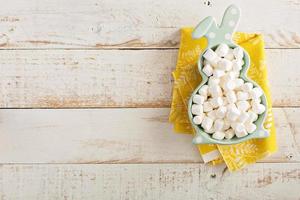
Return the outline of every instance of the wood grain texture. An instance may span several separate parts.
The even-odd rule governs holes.
[[[189,163],[202,162],[199,153],[196,148],[191,142],[193,136],[185,134],[175,134],[172,130],[172,126],[168,121],[169,109],[162,108],[158,109],[147,109],[61,109],[51,110],[43,109],[39,110],[35,109],[5,109],[0,110],[0,163]],[[300,162],[300,140],[299,136],[300,124],[296,119],[300,114],[300,108],[275,108],[274,112],[277,129],[279,151],[261,162]]]
[[[245,1],[241,0],[229,1],[213,0],[215,1],[197,0],[188,0],[182,1],[166,0],[162,1],[146,0],[137,1],[135,0],[117,1],[105,0],[75,0],[27,1],[11,0],[2,4],[0,11],[0,48],[106,48],[177,48],[179,41],[179,31],[180,27],[189,26],[195,26],[200,20],[209,15],[214,15],[219,21],[226,7],[233,2],[242,8],[242,17],[238,31],[255,32],[260,32],[264,34],[266,39],[266,46],[269,48],[300,48],[300,19],[299,4],[298,0],[289,1],[283,0],[271,1],[273,2],[259,0]]]
[[[2,165],[0,168],[0,190],[2,199],[19,200],[38,200],[42,199],[55,200],[63,200],[67,199],[78,200],[110,199],[151,200],[164,200],[169,199],[176,200],[180,200],[184,199],[189,200],[212,199],[251,200],[255,199],[274,200],[280,199],[289,200],[296,200],[300,198],[299,192],[300,178],[300,163],[291,163],[282,168],[282,164],[272,163],[265,164],[256,164],[238,172],[230,174],[224,166],[212,167],[208,165],[200,164],[137,164],[89,165]]]
[[[172,87],[173,83],[171,72],[175,69],[177,54],[177,50],[142,50],[138,51],[130,50],[27,50],[0,51],[0,107],[5,108],[47,108],[112,107],[170,107]],[[267,49],[267,60],[269,71],[269,76],[274,106],[300,106],[300,72],[297,68],[300,64],[300,50],[296,49]]]

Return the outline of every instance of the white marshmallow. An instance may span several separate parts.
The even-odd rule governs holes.
[[[236,135],[238,138],[246,136],[248,134],[246,130],[244,125],[240,123],[237,123],[234,130]]]
[[[244,83],[244,80],[240,78],[236,79],[235,80],[235,86],[238,90]]]
[[[206,97],[208,96],[208,85],[204,85],[199,89],[198,93],[203,96],[205,97],[206,100],[207,98]]]
[[[239,110],[236,108],[230,106],[229,109],[227,106],[227,112],[226,116],[229,121],[236,121],[240,114],[241,114],[240,110]]]
[[[223,105],[223,98],[221,97],[214,97],[213,99],[212,97],[210,101],[213,108],[217,108]]]
[[[252,105],[252,111],[257,114],[261,114],[265,112],[266,109],[264,105],[259,103],[255,103],[253,104]]]
[[[230,139],[234,137],[235,134],[233,129],[229,129],[225,131],[225,137],[226,139]]]
[[[245,124],[246,131],[249,133],[253,133],[256,129],[258,127],[253,123],[249,123]]]
[[[222,119],[216,119],[213,126],[215,127],[213,128],[217,131],[219,131],[223,130],[224,122]]]
[[[248,101],[239,101],[236,103],[238,110],[239,110],[243,112],[243,111],[247,111],[250,107],[250,105]]]
[[[213,69],[211,65],[207,64],[203,67],[203,69],[202,70],[207,77],[208,75],[208,77],[212,75],[213,73]]]
[[[214,122],[216,119],[216,111],[214,110],[212,110],[207,113],[207,117],[211,118]]]
[[[249,94],[246,92],[238,91],[237,94],[237,99],[240,100],[248,100],[249,98]]]
[[[227,110],[228,109],[224,106],[220,106],[216,111],[216,118],[223,119],[225,117]]]
[[[235,84],[235,80],[227,80],[229,81],[225,81],[222,86],[222,88],[226,91],[234,90],[236,86]]]
[[[236,72],[238,72],[242,69],[243,61],[241,60],[233,60],[232,63],[232,70]]]
[[[207,101],[203,103],[203,110],[204,112],[208,112],[212,110],[213,110],[213,108],[210,102],[208,101]]]
[[[217,65],[217,68],[226,71],[224,70],[228,71],[232,69],[232,62],[224,58],[225,59],[220,59]]]
[[[211,49],[207,49],[205,53],[203,55],[204,58],[210,62],[217,58],[219,56]]]
[[[226,118],[224,118],[224,122],[223,129],[226,130],[230,128],[231,126],[230,120],[229,122]]]
[[[249,114],[246,112],[242,112],[239,117],[238,120],[240,123],[245,123],[249,118]]]
[[[208,83],[209,86],[218,85],[220,84],[220,79],[215,77],[216,76],[213,76],[209,78]]]
[[[201,95],[195,94],[193,98],[193,101],[194,103],[202,105],[204,102],[205,101],[205,97]]]
[[[217,53],[219,57],[225,57],[227,54],[229,50],[229,49],[228,45],[227,45],[223,43],[219,45],[218,45],[217,49],[215,51],[216,55]]]
[[[234,48],[233,50],[233,54],[236,59],[242,59],[244,55],[243,49],[242,48],[238,46],[239,47]]]
[[[228,103],[228,101],[226,97],[223,97],[223,106],[227,105]]]
[[[193,121],[196,125],[200,125],[204,117],[204,116],[203,112],[201,115],[198,115],[193,117]]]
[[[192,114],[197,115],[201,115],[203,112],[203,106],[201,105],[193,104],[191,108],[191,110]]]
[[[258,115],[251,110],[246,113],[249,115],[249,116],[247,120],[247,123],[251,123],[256,121],[258,119]]]
[[[227,98],[228,103],[234,103],[238,100],[237,99],[236,95],[234,91],[227,91],[225,95],[226,95],[226,100]]]
[[[214,86],[209,86],[208,90],[209,94],[213,97],[217,97],[222,96],[222,92],[221,87],[217,85],[212,85]]]
[[[225,58],[231,61],[234,59],[233,51],[234,50],[230,48],[228,51],[227,55],[225,55]]]
[[[241,87],[241,89],[245,92],[250,92],[248,91],[252,90],[253,86],[253,84],[249,82],[244,83]]]
[[[206,116],[205,115],[202,121],[201,126],[206,130],[212,129],[211,128],[213,124],[213,120],[210,118]]]
[[[216,57],[215,59],[209,62],[213,68],[217,68],[218,64],[221,59],[220,57]]]
[[[252,99],[257,99],[261,97],[263,93],[261,89],[257,87],[253,88],[253,89],[249,91],[249,94]]]
[[[217,78],[219,78],[225,75],[225,72],[223,70],[215,69],[213,72],[213,76]]]
[[[209,134],[213,134],[215,131],[213,127],[211,127],[211,128],[207,130],[205,128],[204,131]]]
[[[221,131],[216,131],[212,136],[214,139],[219,140],[223,140],[225,136],[225,133]]]

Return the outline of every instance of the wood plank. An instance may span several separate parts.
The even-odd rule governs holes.
[[[142,199],[146,200],[155,199],[159,200],[168,199],[177,200],[188,199],[228,199],[237,200],[241,199],[248,200],[259,199],[270,200],[281,199],[290,200],[299,199],[300,171],[300,163],[292,163],[284,165],[276,163],[263,163],[254,165],[235,173],[229,173],[223,166],[213,167],[209,165],[199,164],[138,164],[88,165],[2,165],[0,168],[0,189],[2,199],[19,200],[35,200],[46,199],[53,200],[68,199],[77,200],[100,199]]]
[[[156,109],[147,109],[53,109],[49,110],[45,109],[38,110],[34,109],[0,109],[0,163],[183,163],[195,163],[202,162],[196,147],[191,142],[193,136],[185,134],[175,134],[172,130],[172,126],[168,121],[169,109],[164,108]],[[300,162],[300,123],[296,120],[300,113],[300,108],[275,108],[274,112],[278,136],[278,143],[279,151],[261,162]]]
[[[189,26],[195,26],[200,20],[209,15],[214,15],[219,21],[224,10],[229,4],[229,2],[220,0],[210,1],[203,1],[193,0],[179,1],[167,0],[163,1],[145,0],[140,1],[132,0],[121,1],[101,0],[73,0],[71,6],[69,0],[56,0],[39,2],[34,0],[21,2],[18,0],[10,0],[1,6],[0,11],[0,44],[1,48],[102,48],[118,48],[135,47],[145,48],[149,47],[153,48],[177,48],[179,41],[179,31],[180,27]],[[288,1],[284,0],[270,1],[253,0],[251,1],[235,0],[234,3],[241,7],[243,14],[238,30],[249,32],[260,32],[264,34],[266,39],[266,46],[269,48],[300,48],[300,21],[299,2],[296,0]],[[263,18],[263,22],[258,20]]]
[[[142,50],[138,51],[128,50],[70,50],[66,51],[62,50],[15,50],[11,51],[1,51],[0,58],[0,107],[5,108],[54,108],[87,107],[170,107],[173,80],[170,73],[175,69],[177,53],[177,50]],[[269,77],[273,98],[274,106],[300,106],[300,71],[296,69],[300,64],[300,50],[283,49],[285,50],[267,49],[267,54],[269,73]]]

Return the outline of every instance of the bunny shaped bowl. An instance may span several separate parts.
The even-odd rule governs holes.
[[[265,106],[266,110],[261,114],[258,115],[258,119],[254,123],[257,127],[254,132],[244,137],[234,137],[230,139],[219,140],[212,138],[211,134],[206,133],[202,127],[198,125],[193,122],[193,118],[194,116],[192,112],[193,97],[197,94],[198,91],[202,86],[207,84],[208,78],[203,71],[204,60],[203,56],[206,50],[210,49],[215,50],[219,44],[227,44],[231,49],[239,46],[232,41],[232,36],[237,26],[240,16],[240,11],[238,7],[234,5],[230,5],[226,10],[223,17],[222,22],[220,26],[217,25],[215,19],[210,16],[201,21],[194,30],[192,34],[193,38],[197,39],[204,36],[207,40],[207,46],[205,50],[200,54],[198,62],[198,69],[202,78],[202,80],[200,84],[195,90],[192,94],[190,99],[188,103],[188,112],[189,118],[192,124],[195,131],[195,136],[193,140],[193,144],[234,144],[242,142],[250,139],[257,138],[264,138],[269,136],[269,132],[264,129],[263,125],[266,117],[267,109],[267,103],[265,93],[261,97],[261,103]],[[250,65],[250,58],[247,52],[243,49],[244,56],[243,58],[244,62],[239,77],[246,82],[250,82],[256,87],[260,88],[258,84],[247,77],[247,72]]]

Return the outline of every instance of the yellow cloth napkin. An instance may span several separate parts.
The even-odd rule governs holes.
[[[217,164],[224,161],[231,172],[242,168],[251,163],[253,163],[276,151],[277,148],[275,126],[272,111],[272,107],[270,93],[267,76],[267,71],[265,62],[264,43],[262,36],[257,34],[237,33],[234,36],[234,41],[245,49],[248,53],[251,60],[251,64],[248,71],[248,77],[257,82],[265,92],[268,104],[268,112],[264,127],[270,131],[270,137],[263,139],[252,139],[239,144],[231,145],[219,145],[209,144],[197,145],[204,162],[212,162],[212,164]],[[174,125],[174,130],[179,133],[185,133],[192,134],[194,130],[191,125],[188,117],[187,108],[187,103],[191,94],[201,81],[201,77],[198,71],[197,62],[200,53],[205,49],[207,42],[205,38],[201,38],[197,40],[192,39],[191,35],[193,28],[183,28],[181,31],[181,40],[177,62],[176,69],[173,73],[174,80],[173,95],[171,110],[169,118]]]

